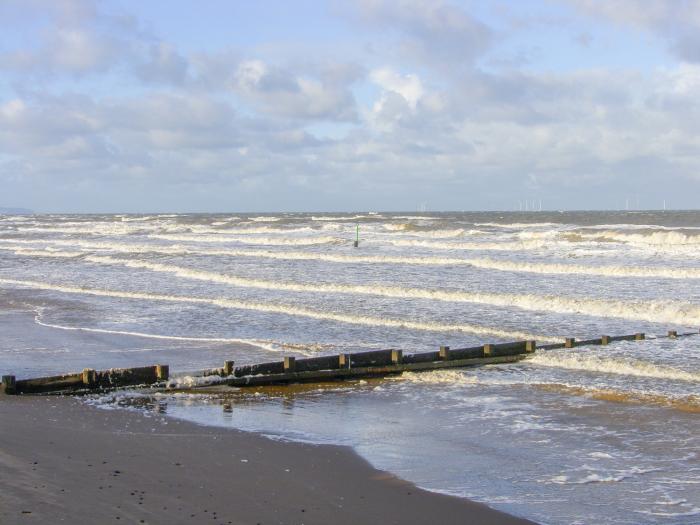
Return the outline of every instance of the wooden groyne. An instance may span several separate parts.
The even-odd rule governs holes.
[[[78,373],[18,380],[14,375],[2,375],[2,391],[6,394],[40,394],[61,392],[68,393],[89,390],[106,390],[139,385],[151,385],[167,381],[169,377],[169,365],[156,365],[152,366],[97,371],[93,369],[86,369]]]
[[[257,386],[303,382],[315,382],[385,376],[410,371],[421,371],[517,362],[538,350],[551,350],[596,345],[606,345],[621,341],[640,341],[646,338],[644,333],[615,336],[604,335],[598,338],[581,340],[566,338],[563,343],[537,345],[534,340],[492,344],[453,349],[442,345],[439,350],[405,355],[401,349],[392,349],[298,359],[290,356],[280,361],[246,365],[236,367],[234,361],[225,361],[222,367],[200,371],[197,375],[201,377],[216,376],[200,385],[178,386],[178,390],[191,390],[219,385],[236,387]],[[6,394],[41,394],[62,393],[66,394],[108,390],[139,386],[166,388],[170,377],[168,365],[155,365],[145,367],[103,370],[85,369],[79,373],[19,380],[13,375],[2,376],[2,392]],[[699,332],[678,333],[670,330],[666,336],[657,337],[674,339],[698,334]]]

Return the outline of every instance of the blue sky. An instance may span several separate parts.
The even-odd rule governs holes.
[[[460,1],[386,0],[272,2],[87,0],[3,0],[0,13],[0,206],[20,206],[48,212],[272,211],[414,210],[423,204],[430,210],[514,210],[525,200],[542,200],[545,209],[621,209],[628,200],[641,208],[696,208],[700,177],[700,1],[633,0]]]

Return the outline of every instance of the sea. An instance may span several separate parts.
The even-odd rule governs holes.
[[[518,363],[399,375],[391,378],[201,394],[132,392],[90,396],[84,401],[108,409],[136,410],[264,434],[272,439],[348,445],[374,465],[430,490],[469,498],[544,524],[700,524],[700,335],[672,339],[665,336],[669,330],[698,333],[700,326],[700,211],[555,212],[171,214],[137,215],[0,215],[0,372],[20,378],[97,368],[169,364],[176,384],[192,384],[199,369],[221,366],[226,359],[241,364],[397,347],[408,353],[526,339],[545,343],[644,332],[646,340],[538,352]]]

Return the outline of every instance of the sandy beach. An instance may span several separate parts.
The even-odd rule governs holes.
[[[253,524],[402,523],[519,524],[532,523],[469,501],[422,490],[394,476],[374,469],[349,448],[274,441],[256,434],[199,425],[159,416],[148,417],[136,412],[96,409],[71,398],[4,396],[0,399],[0,520],[3,524],[28,523],[190,523]]]

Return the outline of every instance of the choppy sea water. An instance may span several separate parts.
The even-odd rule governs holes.
[[[697,331],[700,326],[700,212],[533,213],[181,215],[112,215],[0,216],[0,329],[8,326],[14,312],[29,312],[35,329],[9,331],[0,338],[0,371],[22,377],[73,370],[166,362],[176,372],[221,365],[224,358],[244,363],[279,359],[281,355],[309,356],[393,347],[409,352],[530,338],[545,341],[645,332],[650,340],[540,353],[518,364],[411,374],[385,380],[234,392],[230,395],[167,395],[92,399],[98,404],[135,406],[201,422],[258,431],[277,438],[350,445],[374,464],[430,489],[466,496],[544,523],[700,523],[700,336],[673,340],[652,338],[669,330]],[[359,226],[360,247],[352,247]]]

